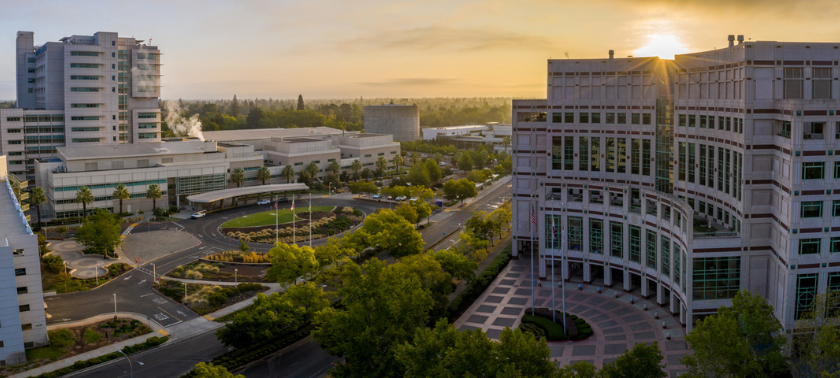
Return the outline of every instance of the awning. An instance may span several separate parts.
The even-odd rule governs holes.
[[[303,183],[294,183],[290,184],[263,185],[235,188],[232,188],[196,194],[186,198],[191,203],[209,203],[235,197],[244,196],[262,193],[293,191],[307,190],[310,188]]]

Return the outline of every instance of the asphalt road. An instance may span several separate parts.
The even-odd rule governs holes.
[[[161,313],[170,315],[168,319],[163,319],[161,324],[169,325],[198,316],[182,306],[167,299],[164,303],[158,303],[162,297],[150,290],[151,273],[143,273],[151,268],[151,263],[146,263],[142,267],[95,290],[48,297],[49,312],[53,315],[52,322],[75,320],[113,311],[113,294],[117,293],[118,310],[136,312],[150,316]],[[166,228],[179,228],[199,238],[203,242],[198,246],[154,260],[158,276],[202,255],[238,247],[238,242],[229,241],[218,233],[218,226],[228,220],[247,214],[264,211],[271,206],[250,205],[213,213],[205,218],[194,220],[190,219],[158,225],[138,225],[131,233],[139,233]],[[198,362],[207,361],[226,351],[211,331],[132,356],[135,377],[177,377],[187,372]],[[249,378],[272,377],[322,377],[338,359],[328,354],[308,337],[277,353],[243,367],[236,372]],[[481,197],[466,204],[463,208],[448,212],[450,216],[421,231],[424,240],[428,246],[458,234],[463,219],[468,219],[473,212],[484,211],[489,212],[501,205],[503,196],[510,196],[510,183],[493,185],[481,192]],[[313,206],[326,205],[352,206],[367,213],[392,206],[386,202],[342,199],[331,198],[312,198]],[[128,363],[122,359],[69,376],[78,377],[128,377]],[[272,246],[252,244],[253,249],[267,251]],[[324,243],[325,239],[312,242],[316,245]]]

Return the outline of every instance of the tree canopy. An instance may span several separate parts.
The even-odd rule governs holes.
[[[288,285],[294,283],[298,277],[305,276],[317,272],[319,267],[314,250],[308,246],[299,246],[296,244],[289,244],[279,243],[269,251],[269,255],[272,265],[266,272],[266,278],[284,285]]]
[[[76,241],[91,248],[94,252],[106,254],[113,253],[115,248],[121,244],[121,229],[120,225],[121,221],[119,216],[111,213],[104,209],[96,209],[91,216],[85,218],[82,225],[78,228],[76,235]]]

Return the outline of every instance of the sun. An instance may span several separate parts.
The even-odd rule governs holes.
[[[648,36],[648,44],[634,51],[635,56],[656,56],[662,59],[666,59],[673,60],[676,54],[681,54],[689,52],[688,48],[683,44],[673,35],[667,35],[653,34]]]

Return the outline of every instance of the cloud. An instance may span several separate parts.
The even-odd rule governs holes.
[[[358,84],[371,87],[398,86],[437,86],[455,84],[455,80],[444,78],[435,78],[418,77],[414,78],[398,78],[374,82],[359,82]]]
[[[522,49],[526,50],[539,49],[549,49],[557,45],[548,38],[532,35],[524,35],[488,27],[487,29],[462,29],[434,26],[430,27],[415,28],[401,31],[393,31],[381,32],[375,35],[367,35],[341,41],[336,44],[337,48],[360,50],[378,49],[383,50],[401,49],[408,50],[474,51]]]

